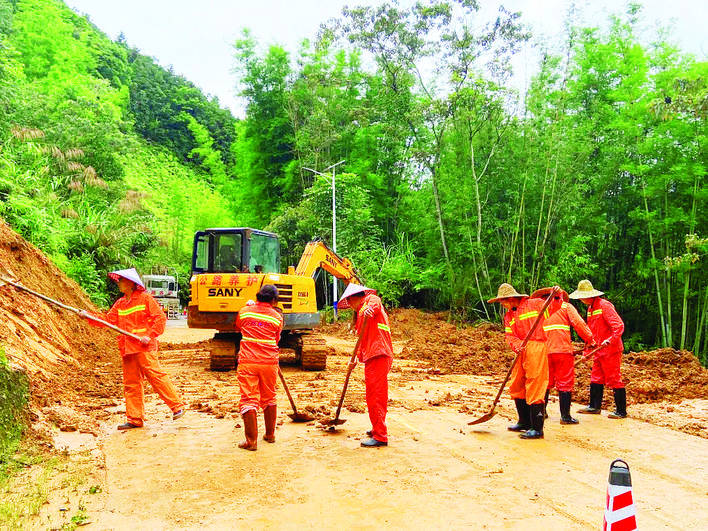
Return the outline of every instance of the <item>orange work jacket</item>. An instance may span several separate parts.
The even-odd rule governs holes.
[[[390,327],[388,317],[382,305],[380,298],[373,294],[365,296],[361,307],[358,312],[356,324],[357,334],[363,334],[359,346],[357,356],[359,360],[365,363],[370,359],[379,356],[386,356],[393,357],[393,351]],[[364,312],[368,307],[374,311],[373,316],[368,318],[366,329],[361,331],[365,318]]]
[[[152,339],[149,344],[144,345],[139,341],[121,334],[118,341],[121,356],[150,351],[156,351],[158,347],[157,337],[164,333],[166,320],[164,311],[150,294],[141,290],[135,290],[129,298],[126,294],[119,299],[108,312],[97,316],[110,323],[126,331],[139,336],[148,336]],[[101,327],[105,326],[89,319],[88,321],[92,326]]]
[[[624,350],[623,343],[621,337],[624,331],[624,324],[617,312],[613,304],[606,300],[597,296],[588,307],[587,312],[587,323],[598,345],[606,339],[610,339],[610,345],[600,350],[598,355],[620,352]]]
[[[594,343],[593,335],[589,327],[581,317],[573,305],[567,302],[563,302],[557,311],[544,320],[543,325],[543,329],[546,335],[546,341],[547,349],[549,354],[573,354],[573,347],[571,341],[571,326],[575,329],[579,336],[589,345]]]
[[[238,357],[239,364],[260,364],[277,365],[279,361],[279,351],[278,344],[283,326],[283,317],[270,303],[259,302],[244,307],[239,311],[236,321],[236,327],[242,335]]]
[[[541,299],[524,297],[521,301],[518,306],[507,311],[504,318],[505,332],[507,342],[515,353],[518,350],[539,314],[539,313],[545,302]],[[545,341],[546,337],[543,327],[543,318],[529,339],[531,341]],[[549,312],[545,311],[546,318]]]

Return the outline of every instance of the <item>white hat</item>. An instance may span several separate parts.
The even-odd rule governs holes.
[[[350,308],[349,299],[350,296],[360,293],[367,295],[372,293],[376,294],[376,290],[358,284],[350,283],[347,287],[342,295],[339,300],[338,305],[337,304],[338,309],[343,309]]]
[[[124,278],[131,281],[136,284],[136,289],[139,291],[143,291],[146,289],[137,271],[134,267],[129,269],[119,270],[108,273],[108,276],[114,281],[118,282],[119,278]]]

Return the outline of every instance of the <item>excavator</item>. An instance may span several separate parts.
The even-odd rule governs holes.
[[[326,366],[326,345],[324,339],[312,331],[321,324],[321,316],[318,312],[318,300],[321,308],[325,299],[322,284],[315,281],[321,269],[346,283],[362,284],[349,259],[339,257],[322,240],[314,240],[307,244],[297,267],[288,266],[287,273],[280,273],[280,245],[276,234],[251,228],[211,228],[195,233],[192,260],[191,290],[187,316],[189,328],[216,329],[210,352],[210,369],[214,371],[227,371],[235,368],[241,336],[234,326],[238,311],[250,301],[255,301],[257,292],[266,284],[275,284],[279,293],[278,307],[283,313],[284,327],[279,344],[281,359],[292,358],[306,370],[324,370]]]

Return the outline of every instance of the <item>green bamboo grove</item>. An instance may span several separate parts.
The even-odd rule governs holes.
[[[488,25],[479,20],[475,1],[434,1],[408,9],[392,4],[344,9],[339,19],[325,22],[317,35],[305,35],[296,54],[279,45],[261,46],[246,28],[234,43],[234,84],[246,107],[245,117],[238,119],[191,83],[129,45],[129,36],[114,41],[58,0],[0,0],[0,216],[82,285],[99,305],[111,300],[104,273],[113,267],[174,267],[187,279],[193,233],[208,226],[251,226],[280,234],[284,265],[296,263],[306,242],[315,237],[332,240],[331,188],[328,180],[304,168],[322,169],[346,159],[337,171],[337,249],[354,262],[388,305],[449,309],[461,323],[500,318],[486,301],[503,281],[527,292],[552,283],[571,290],[585,277],[609,296],[626,322],[625,343],[630,350],[661,346],[692,350],[706,364],[708,294],[706,185],[708,64],[684,53],[666,32],[655,33],[650,45],[638,39],[643,28],[641,5],[633,4],[599,25],[589,25],[571,12],[558,46],[544,45],[536,72],[523,95],[512,82],[511,57],[536,39],[521,13],[502,12]]]

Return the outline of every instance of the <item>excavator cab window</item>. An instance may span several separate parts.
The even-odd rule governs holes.
[[[250,240],[250,250],[249,263],[254,271],[264,273],[279,273],[279,257],[280,249],[278,239],[270,236],[254,233],[252,233]]]
[[[240,272],[242,268],[241,259],[242,237],[241,233],[234,233],[230,234],[220,234],[215,237],[215,245],[216,248],[214,270],[221,272]]]

